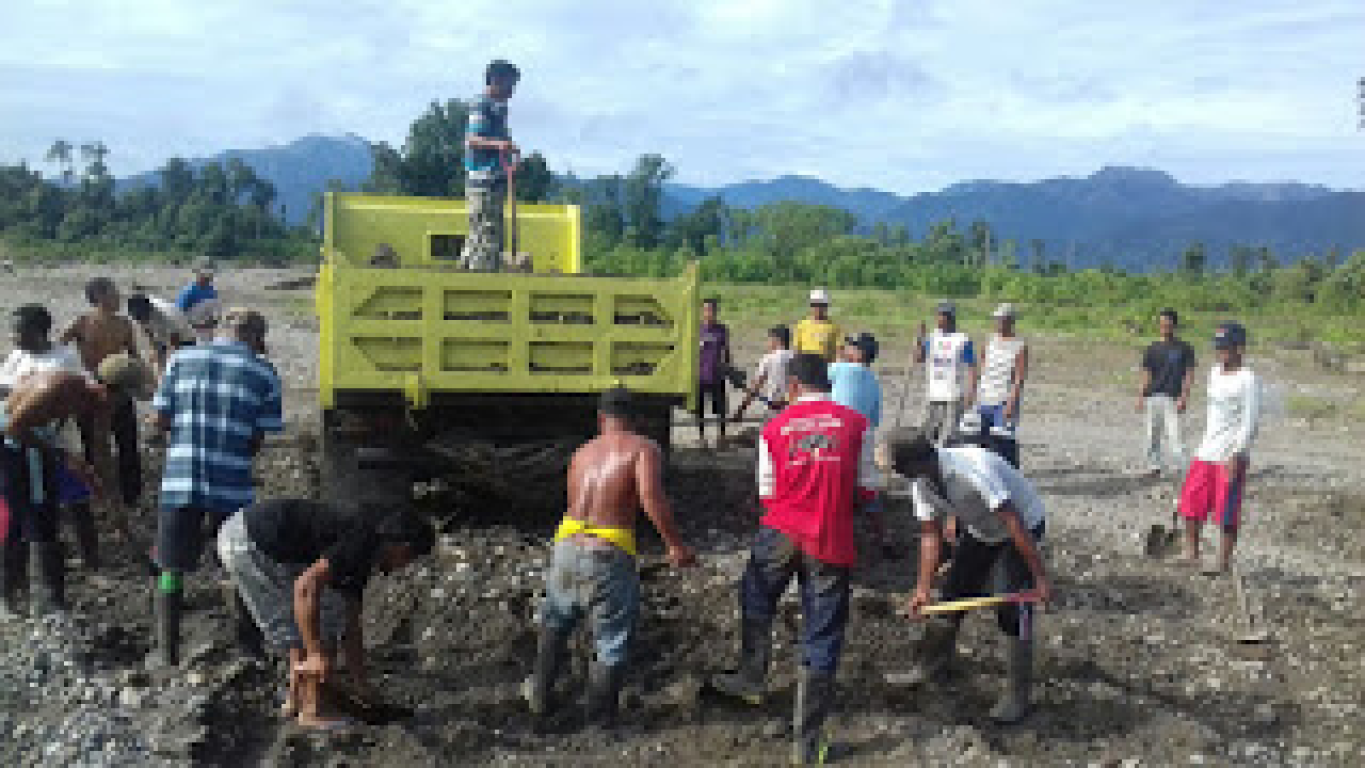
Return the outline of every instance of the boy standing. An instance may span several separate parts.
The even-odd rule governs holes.
[[[787,399],[786,383],[787,377],[787,367],[794,354],[790,349],[790,329],[782,324],[770,329],[768,333],[769,351],[763,355],[757,367],[753,381],[739,406],[732,417],[733,421],[739,421],[750,404],[756,398],[761,398],[773,413],[778,412],[785,406]]]
[[[726,373],[731,367],[731,356],[727,326],[718,322],[718,299],[706,298],[702,305],[702,320],[700,330],[699,385],[696,413],[701,447],[706,448],[705,431],[705,404],[710,401],[713,415],[719,419],[720,442],[724,441],[726,434],[727,399],[726,394]]]
[[[1218,326],[1214,339],[1217,362],[1209,374],[1208,407],[1205,435],[1187,472],[1180,500],[1180,512],[1185,521],[1186,544],[1184,561],[1187,565],[1198,566],[1200,533],[1205,520],[1212,514],[1223,531],[1218,562],[1204,572],[1216,576],[1229,568],[1241,521],[1241,507],[1249,460],[1249,450],[1257,431],[1260,403],[1260,379],[1243,363],[1247,336],[1243,326],[1232,321]]]
[[[135,326],[129,318],[118,314],[121,304],[120,293],[110,278],[99,277],[89,281],[84,292],[93,309],[77,318],[58,339],[61,344],[75,343],[87,370],[94,375],[107,357],[124,352],[134,359],[139,359]],[[126,506],[135,506],[141,497],[142,477],[136,408],[133,401],[126,397],[116,397],[111,403],[107,428],[113,437],[117,474],[118,499]],[[77,419],[87,460],[99,468],[105,451],[95,441],[106,440],[105,425],[96,423],[90,417]]]
[[[1142,383],[1137,405],[1138,413],[1146,411],[1146,457],[1148,474],[1153,477],[1160,475],[1165,466],[1177,470],[1183,461],[1183,450],[1178,416],[1186,411],[1196,362],[1193,347],[1177,337],[1178,315],[1174,309],[1167,308],[1161,311],[1159,318],[1161,339],[1151,344],[1144,353],[1142,360]],[[1168,465],[1164,460],[1162,446],[1171,459]]]
[[[508,125],[508,103],[519,80],[519,70],[509,62],[500,59],[489,63],[485,73],[485,89],[469,113],[465,142],[466,202],[468,207],[469,229],[461,257],[461,266],[472,271],[495,272],[500,270],[504,238],[504,202],[508,192],[508,183],[504,163],[515,165],[519,159],[519,150],[511,140]]]
[[[993,313],[997,331],[991,338],[986,349],[977,391],[976,409],[986,429],[1002,429],[1012,433],[1019,417],[1021,395],[1028,368],[1028,348],[1026,342],[1015,334],[1015,311],[1012,304],[1002,302]]]

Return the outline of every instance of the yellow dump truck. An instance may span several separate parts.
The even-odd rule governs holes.
[[[456,486],[507,500],[545,498],[562,504],[562,477],[569,452],[594,432],[596,394],[619,384],[637,396],[642,429],[667,447],[672,410],[694,398],[698,354],[698,282],[695,267],[673,280],[582,275],[579,208],[571,205],[518,205],[519,248],[530,256],[529,273],[472,273],[457,267],[468,225],[465,204],[458,200],[329,193],[325,200],[323,262],[316,285],[316,305],[320,320],[320,381],[324,495],[337,499],[380,503],[405,493],[423,479],[454,478]]]

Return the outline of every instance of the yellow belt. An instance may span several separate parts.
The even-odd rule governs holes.
[[[558,541],[579,534],[591,535],[607,541],[631,555],[636,556],[636,543],[633,529],[618,527],[605,527],[591,526],[586,522],[578,519],[566,517],[562,521],[557,530],[554,538]]]

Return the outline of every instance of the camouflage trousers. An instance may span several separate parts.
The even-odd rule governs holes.
[[[460,262],[461,266],[471,271],[494,272],[499,271],[501,267],[504,238],[504,207],[507,194],[507,185],[505,181],[485,186],[467,185],[466,192],[469,221],[469,232],[464,244]]]

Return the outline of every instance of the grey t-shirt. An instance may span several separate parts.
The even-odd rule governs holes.
[[[1009,538],[1009,533],[996,510],[1007,501],[1013,504],[1025,528],[1034,529],[1045,519],[1045,509],[1042,499],[1029,481],[1017,470],[992,451],[976,446],[941,448],[938,452],[943,479],[942,494],[923,478],[916,481],[908,488],[917,519],[926,521],[954,516],[969,530],[972,536],[988,544],[1000,543]],[[891,495],[905,495],[893,489],[887,492]]]
[[[1184,380],[1188,371],[1195,367],[1196,363],[1194,351],[1191,345],[1178,339],[1167,342],[1163,340],[1152,343],[1143,355],[1142,368],[1150,373],[1150,383],[1143,396],[1163,395],[1174,398],[1180,397],[1183,392]]]

